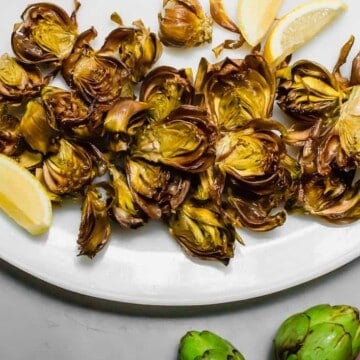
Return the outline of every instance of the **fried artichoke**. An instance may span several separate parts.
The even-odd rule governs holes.
[[[111,18],[119,24],[119,27],[111,32],[107,37],[101,51],[105,54],[108,50],[110,54],[114,49],[118,49],[118,55],[123,64],[130,70],[132,81],[136,83],[142,80],[145,75],[159,59],[162,53],[162,45],[155,33],[149,31],[145,26],[141,20],[134,21],[131,27],[124,26],[120,17],[118,14],[114,13]]]
[[[108,53],[109,50],[102,52],[102,50],[96,51],[90,46],[90,42],[98,35],[94,28],[90,28],[79,35],[75,43],[71,54],[63,61],[62,70],[62,75],[67,84],[73,89],[79,92],[87,103],[94,103],[102,107],[103,111],[109,109],[113,103],[117,101],[122,96],[133,97],[133,89],[130,83],[130,72],[124,64],[118,59]]]
[[[211,165],[215,157],[215,142],[217,138],[216,128],[209,121],[207,112],[201,108],[189,105],[183,105],[172,112],[168,117],[161,121],[151,123],[143,129],[139,130],[130,149],[130,155],[134,158],[141,158],[154,163],[158,163],[176,168],[176,169],[191,172],[201,172]]]
[[[159,28],[159,38],[165,46],[180,47],[186,48],[195,47],[207,42],[211,42],[212,38],[212,22],[211,18],[206,16],[201,5],[198,0],[163,0],[163,12],[158,14]]]
[[[79,255],[85,255],[92,258],[100,251],[101,251],[108,242],[110,238],[112,230],[108,210],[107,187],[103,184],[95,184],[88,187],[86,190],[85,196],[83,200],[81,211],[81,220],[77,242],[79,247]]]
[[[195,82],[195,89],[201,104],[205,106],[209,110],[212,120],[219,130],[224,131],[234,130],[246,126],[249,121],[259,118],[264,119],[271,117],[276,88],[276,84],[274,75],[261,55],[248,55],[243,59],[237,60],[228,58],[216,64],[211,64],[204,58],[200,61]]]
[[[23,63],[32,64],[37,64],[44,63],[51,64],[56,67],[60,66],[62,61],[69,56],[77,38],[77,26],[75,14],[80,4],[75,1],[75,10],[70,16],[60,7],[54,4],[44,2],[31,4],[25,9],[21,16],[22,22],[14,25],[11,41],[13,51],[16,55]]]
[[[142,83],[140,89],[139,97],[140,101],[148,103],[150,106],[150,116],[153,121],[161,120],[168,116],[171,112],[182,105],[192,105],[194,98],[194,89],[192,83],[192,74],[191,69],[184,69],[178,70],[169,66],[160,66],[147,74]]]
[[[128,157],[126,163],[126,174],[131,192],[138,206],[152,219],[160,219],[179,207],[185,199],[190,187],[190,179],[186,174],[180,173],[161,165],[153,164],[141,160]]]
[[[42,87],[46,84],[46,81],[37,67],[21,64],[17,59],[12,57],[7,54],[3,54],[0,58],[0,103],[7,103],[13,105],[21,104],[26,99],[37,96],[40,92]]]
[[[7,112],[6,107],[0,105],[0,153],[10,156],[14,155],[20,150],[23,138],[20,128],[20,120],[16,117]]]

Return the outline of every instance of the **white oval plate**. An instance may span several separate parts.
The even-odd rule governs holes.
[[[80,205],[64,205],[62,209],[55,209],[53,226],[47,235],[40,237],[29,236],[1,213],[0,218],[0,255],[2,259],[27,272],[54,285],[79,293],[100,298],[137,304],[160,305],[201,305],[243,300],[272,293],[302,283],[331,271],[360,256],[360,223],[343,226],[324,225],[311,218],[289,216],[284,226],[267,233],[257,234],[241,231],[246,246],[237,245],[235,256],[227,267],[220,264],[201,261],[187,257],[161,224],[153,222],[140,229],[124,232],[115,230],[108,246],[93,260],[77,256],[76,242],[80,217]],[[157,13],[161,8],[162,1],[134,0],[127,2],[112,0],[98,2],[83,0],[78,16],[80,31],[94,25],[100,34],[93,44],[95,48],[101,45],[105,35],[116,26],[108,19],[113,11],[120,13],[126,25],[140,18],[153,30],[157,32]],[[292,59],[305,58],[319,62],[331,69],[335,64],[340,48],[350,35],[359,35],[358,15],[360,11],[360,4],[355,0],[347,0],[349,9],[327,29],[295,55]],[[211,47],[233,35],[214,26],[214,40],[212,45],[186,51],[165,49],[160,63],[179,67],[192,67],[195,73],[200,56],[204,56],[214,63]],[[10,1],[1,15],[0,28],[2,36],[1,52],[11,52],[10,35],[14,23],[19,21],[21,13],[30,0]],[[281,14],[302,1],[285,0]],[[60,0],[56,2],[70,12],[72,8],[72,0]],[[245,54],[244,50],[225,52],[223,56],[241,57]],[[235,1],[224,1],[230,14],[235,14]],[[350,57],[351,60],[359,48],[359,39],[357,39]],[[342,68],[344,75],[349,75],[350,61]],[[207,1],[203,0],[204,9],[208,10]],[[282,114],[275,112],[275,117],[280,118]]]

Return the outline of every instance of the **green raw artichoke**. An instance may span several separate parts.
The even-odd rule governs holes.
[[[360,351],[360,322],[358,309],[347,305],[339,305],[333,306],[325,304],[321,304],[310,308],[304,312],[295,314],[286,319],[281,325],[276,334],[274,344],[275,359],[281,360],[354,360]]]
[[[181,338],[178,356],[178,360],[245,360],[242,355],[231,343],[212,332],[208,331],[204,331],[200,332],[196,331],[189,331]]]

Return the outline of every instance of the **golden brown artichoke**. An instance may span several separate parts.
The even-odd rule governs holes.
[[[159,66],[147,74],[142,83],[140,88],[139,99],[144,102],[148,103],[150,106],[150,113],[151,119],[155,121],[163,119],[170,114],[170,112],[182,105],[189,105],[193,103],[194,97],[194,89],[192,83],[192,74],[191,69],[184,69],[178,70],[169,66]]]
[[[81,220],[77,242],[79,247],[79,255],[85,255],[92,258],[100,251],[101,251],[108,242],[112,232],[109,214],[108,213],[108,196],[107,192],[108,190],[106,185],[100,183],[89,186],[86,190],[85,196],[83,200],[81,211]]]
[[[228,58],[216,64],[210,64],[205,58],[201,59],[198,70],[195,82],[195,89],[201,104],[207,108],[211,116],[213,123],[222,131],[234,130],[246,126],[249,121],[259,118],[264,119],[271,117],[276,88],[276,84],[274,75],[261,55],[248,55],[243,59],[237,60]]]
[[[133,97],[133,89],[130,83],[130,72],[121,61],[106,52],[96,51],[90,46],[90,42],[98,35],[94,28],[90,28],[79,35],[71,53],[63,63],[62,70],[62,74],[67,84],[73,89],[77,90],[87,103],[94,103],[106,110],[122,96]]]
[[[16,56],[24,63],[32,64],[49,63],[57,67],[61,65],[62,60],[66,58],[71,52],[77,38],[77,26],[75,14],[80,4],[75,1],[75,10],[70,16],[60,7],[54,4],[43,2],[29,5],[24,11],[21,16],[23,22],[15,24],[12,36],[12,48]]]
[[[160,39],[165,46],[180,47],[188,48],[195,47],[207,42],[211,42],[212,38],[212,22],[211,18],[206,16],[201,5],[198,0],[163,0],[163,12],[158,14],[159,28],[159,35]]]
[[[23,139],[20,128],[20,120],[16,117],[8,112],[5,106],[0,106],[0,153],[10,156],[15,155],[21,148],[22,141]]]
[[[141,158],[154,163],[158,163],[189,172],[201,172],[211,165],[215,156],[215,142],[217,138],[217,133],[216,129],[210,122],[206,110],[195,106],[187,105],[183,105],[172,112],[168,117],[161,121],[152,122],[143,129],[139,130],[130,149],[130,155],[134,158]]]

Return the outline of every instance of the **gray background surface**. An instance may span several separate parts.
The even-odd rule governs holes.
[[[0,360],[73,360],[84,359],[89,360],[138,359],[175,360],[180,337],[188,330],[211,330],[231,341],[243,354],[247,360],[270,360],[272,339],[279,325],[288,316],[318,303],[347,304],[360,307],[359,281],[360,277],[360,258],[339,269],[305,284],[271,295],[251,300],[228,304],[203,307],[173,308],[136,306],[93,299],[66,291],[47,284],[30,276],[0,260]]]

